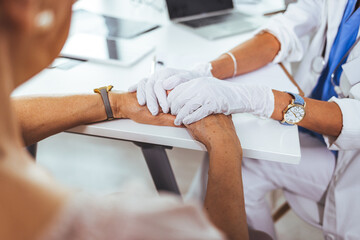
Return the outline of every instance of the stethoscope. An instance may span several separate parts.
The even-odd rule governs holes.
[[[346,53],[339,62],[334,70],[331,75],[331,84],[334,86],[334,90],[337,94],[339,98],[344,98],[345,96],[340,87],[337,85],[336,84],[334,80],[335,78],[335,74],[339,68],[344,62],[351,52],[360,41],[360,36]],[[322,71],[326,64],[323,56],[318,56],[314,58],[312,62],[312,70],[317,74],[321,74]]]

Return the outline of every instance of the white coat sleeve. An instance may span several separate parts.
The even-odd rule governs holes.
[[[329,149],[334,150],[360,150],[360,82],[351,88],[350,93],[350,98],[343,99],[339,99],[334,97],[329,100],[330,101],[337,103],[341,110],[342,114],[343,126],[340,135],[336,138],[328,136],[324,136],[325,141]]]
[[[301,60],[304,54],[305,50],[301,40],[303,36],[311,34],[320,26],[323,2],[322,0],[300,0],[294,4],[290,4],[288,8],[284,14],[277,15],[271,18],[266,25],[262,27],[260,31],[265,31],[269,32],[275,36],[281,44],[281,48],[278,54],[272,62],[277,63],[285,61],[292,62]]]

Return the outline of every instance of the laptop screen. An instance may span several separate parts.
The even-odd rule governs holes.
[[[212,12],[229,9],[233,9],[233,1],[231,0],[166,0],[170,19],[174,19],[184,17],[191,16],[203,13],[207,13]]]

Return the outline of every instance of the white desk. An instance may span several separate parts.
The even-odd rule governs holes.
[[[129,68],[85,62],[69,70],[53,69],[47,69],[17,89],[13,95],[91,93],[94,88],[105,85],[113,85],[114,89],[125,90],[130,86],[139,81],[149,73],[153,52],[135,65]],[[209,61],[234,46],[251,37],[251,33],[244,34],[215,41],[208,41],[173,24],[168,24],[156,30],[140,36],[140,40],[145,44],[153,44],[157,46],[156,53],[166,65],[181,68],[191,68],[196,63]],[[300,148],[297,127],[280,125],[277,121],[260,119],[247,114],[238,114],[233,117],[237,132],[243,147],[245,157],[297,164],[300,159]],[[130,120],[125,119],[72,128],[69,132],[152,144],[199,150],[205,150],[202,144],[193,140],[186,129],[138,124]],[[288,86],[284,86],[284,90],[291,86],[290,81]]]
[[[113,84],[115,89],[125,90],[132,84],[143,76],[139,70],[132,72],[128,69],[121,68],[90,63],[82,63],[74,68],[66,71],[57,69],[45,70],[39,75],[16,90],[13,95],[46,94],[59,94],[88,93],[98,86]],[[266,119],[262,119],[246,114],[235,114],[233,118],[240,139],[244,150],[244,156],[254,158],[291,163],[298,163],[300,156],[300,152],[297,128],[294,126],[282,126],[276,121]],[[194,141],[186,129],[139,124],[125,119],[77,127],[70,130],[72,132],[104,137],[142,142],[168,146],[198,150],[205,150],[204,146],[198,142]],[[146,59],[145,63],[143,72],[148,73],[150,59]],[[138,68],[138,64],[132,68]],[[133,77],[130,75],[140,75]],[[290,80],[288,84],[290,88]]]

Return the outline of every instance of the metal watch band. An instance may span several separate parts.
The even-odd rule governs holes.
[[[107,120],[113,120],[114,118],[110,103],[108,95],[108,92],[114,87],[110,85],[110,86],[98,88],[99,89],[94,89],[95,94],[96,93],[99,93],[101,95],[105,108],[105,109],[107,116]]]

